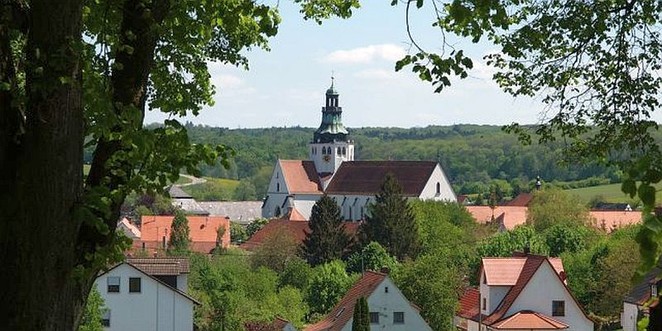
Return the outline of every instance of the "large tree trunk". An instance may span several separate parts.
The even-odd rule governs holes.
[[[82,0],[61,0],[55,5],[49,0],[35,1],[30,4],[31,19],[28,26],[26,80],[26,128],[11,156],[3,146],[2,169],[8,171],[2,175],[3,187],[0,197],[0,258],[3,263],[0,273],[0,297],[5,301],[0,310],[0,325],[6,330],[74,330],[90,283],[89,277],[77,277],[73,270],[80,263],[76,248],[76,238],[80,224],[72,215],[82,195],[83,120],[79,49],[81,37]],[[16,137],[15,126],[5,125],[1,136]],[[8,110],[3,103],[2,117],[6,118]]]

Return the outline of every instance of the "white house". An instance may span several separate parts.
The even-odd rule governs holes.
[[[623,306],[623,310],[621,313],[621,324],[624,331],[637,331],[637,322],[643,317],[648,315],[648,307],[645,306],[650,300],[652,298],[660,297],[660,290],[662,283],[661,279],[662,269],[659,264],[648,272],[639,283],[634,286],[627,295],[624,300]]]
[[[480,287],[468,289],[460,299],[460,307],[453,321],[459,329],[472,331],[495,330],[593,330],[593,323],[572,295],[565,281],[565,273],[560,259],[534,255],[519,254],[511,258],[483,258],[480,273]]]
[[[419,309],[411,303],[407,299],[386,274],[379,272],[367,271],[362,276],[323,320],[304,329],[308,331],[352,331],[353,312],[357,299],[363,297],[367,299],[370,315],[370,327],[371,331],[384,330],[412,330],[423,331],[431,329],[419,313]]]
[[[326,103],[322,110],[322,121],[320,126],[315,132],[309,146],[309,160],[277,160],[262,207],[262,216],[266,218],[279,217],[293,213],[303,215],[304,219],[309,219],[312,207],[323,194],[333,197],[340,206],[344,220],[358,220],[363,219],[367,211],[366,207],[379,192],[386,175],[393,174],[403,189],[403,194],[409,198],[456,201],[456,196],[441,166],[437,162],[419,161],[354,161],[354,142],[349,139],[349,133],[342,123],[342,109],[339,105],[339,95],[332,84],[326,93]]]
[[[188,260],[180,258],[142,258],[140,259],[129,259],[111,268],[97,277],[94,284],[103,298],[108,309],[103,317],[102,323],[106,330],[120,330],[125,331],[134,330],[183,331],[193,331],[193,308],[197,301],[186,294],[187,286]]]

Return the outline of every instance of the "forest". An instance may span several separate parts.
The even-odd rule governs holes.
[[[538,175],[545,182],[565,189],[607,184],[620,182],[621,176],[615,168],[594,162],[579,162],[566,157],[567,145],[560,141],[543,145],[535,143],[524,145],[518,139],[516,135],[504,132],[500,126],[478,125],[454,125],[450,126],[431,126],[419,128],[360,128],[350,129],[351,138],[356,143],[356,160],[435,160],[441,163],[457,194],[481,194],[489,191],[491,186],[496,184],[504,189],[508,195],[516,195],[519,191],[529,191]],[[232,148],[235,154],[229,161],[229,168],[222,167],[220,163],[213,166],[201,165],[203,176],[240,180],[243,187],[256,194],[248,194],[247,198],[261,198],[264,194],[276,159],[307,159],[308,147],[314,128],[295,127],[247,129],[231,129],[189,124],[185,125],[192,143],[222,144]]]

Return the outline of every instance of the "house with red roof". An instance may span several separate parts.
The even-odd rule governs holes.
[[[244,329],[247,331],[296,331],[296,328],[292,324],[292,323],[280,317],[276,317],[273,321],[269,322],[248,322],[244,323]]]
[[[652,303],[652,299],[659,298],[662,288],[662,263],[658,263],[658,265],[654,267],[644,276],[642,280],[635,285],[624,298],[623,309],[621,313],[621,324],[624,331],[637,331],[637,324],[641,318],[649,315],[649,308],[647,305]]]
[[[196,252],[205,253],[209,253],[217,247],[227,248],[230,244],[230,221],[227,217],[217,216],[197,216],[187,215],[188,224],[190,231],[189,235],[190,239],[190,250]],[[133,240],[133,250],[145,250],[152,252],[166,249],[170,238],[172,221],[175,216],[160,216],[148,215],[141,218],[140,240]],[[218,239],[219,228],[223,235]]]
[[[313,204],[325,193],[334,198],[340,207],[343,217],[347,220],[359,220],[364,218],[367,211],[367,206],[379,192],[386,175],[393,174],[403,189],[404,195],[411,198],[454,201],[458,201],[449,181],[440,165],[436,162],[422,161],[354,161],[354,143],[349,137],[349,131],[342,125],[342,109],[339,105],[339,94],[332,84],[326,93],[326,103],[322,110],[322,121],[309,144],[309,160],[277,160],[262,207],[262,216],[266,218],[277,218],[295,212],[309,219]]]
[[[460,299],[460,306],[453,321],[459,329],[475,331],[492,330],[593,330],[593,322],[588,317],[567,286],[565,273],[561,259],[527,254],[519,254],[509,258],[483,258],[481,263],[479,288],[468,288]]]
[[[358,298],[365,297],[368,303],[370,320],[370,330],[412,330],[423,331],[431,329],[419,313],[419,308],[410,302],[395,285],[386,272],[367,271],[362,276],[352,287],[324,319],[304,329],[308,331],[351,331],[354,307]]]

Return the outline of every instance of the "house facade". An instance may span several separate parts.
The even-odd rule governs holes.
[[[341,209],[343,218],[347,220],[360,220],[366,216],[368,204],[374,201],[387,174],[393,174],[403,189],[404,193],[408,198],[456,201],[456,196],[441,166],[437,162],[419,161],[355,161],[355,146],[342,122],[342,109],[339,105],[339,94],[332,84],[326,92],[326,102],[322,110],[322,121],[309,144],[309,160],[277,160],[262,207],[262,216],[266,218],[277,218],[293,212],[303,215],[308,220],[314,204],[324,193],[335,199]]]
[[[456,326],[462,330],[478,331],[489,330],[593,330],[593,323],[573,296],[567,286],[561,259],[534,255],[521,255],[510,258],[483,258],[480,271],[480,287],[467,289],[460,300],[460,307],[454,319]]]
[[[115,266],[97,277],[94,284],[104,300],[107,309],[101,322],[105,330],[154,330],[187,331],[193,330],[193,307],[197,304],[196,300],[186,294],[187,284],[188,263],[176,258],[159,258],[155,259],[142,259],[128,260]]]
[[[662,287],[662,266],[659,264],[649,271],[643,278],[643,279],[632,288],[624,299],[623,305],[623,309],[621,313],[621,324],[624,331],[637,331],[637,324],[641,318],[648,315],[649,311],[647,305],[651,303],[652,299],[659,298]]]
[[[212,252],[216,247],[227,248],[230,244],[230,221],[227,217],[219,216],[197,216],[187,215],[190,243],[189,247],[191,251],[207,254]],[[133,251],[146,251],[150,254],[157,251],[166,250],[170,239],[172,222],[175,216],[167,216],[145,215],[141,219],[140,239],[133,241]]]
[[[308,331],[352,331],[353,312],[357,299],[365,297],[368,303],[370,320],[370,327],[371,331],[384,330],[415,330],[419,331],[432,330],[421,316],[417,307],[408,301],[386,273],[367,271],[362,276],[323,320],[304,329]]]

